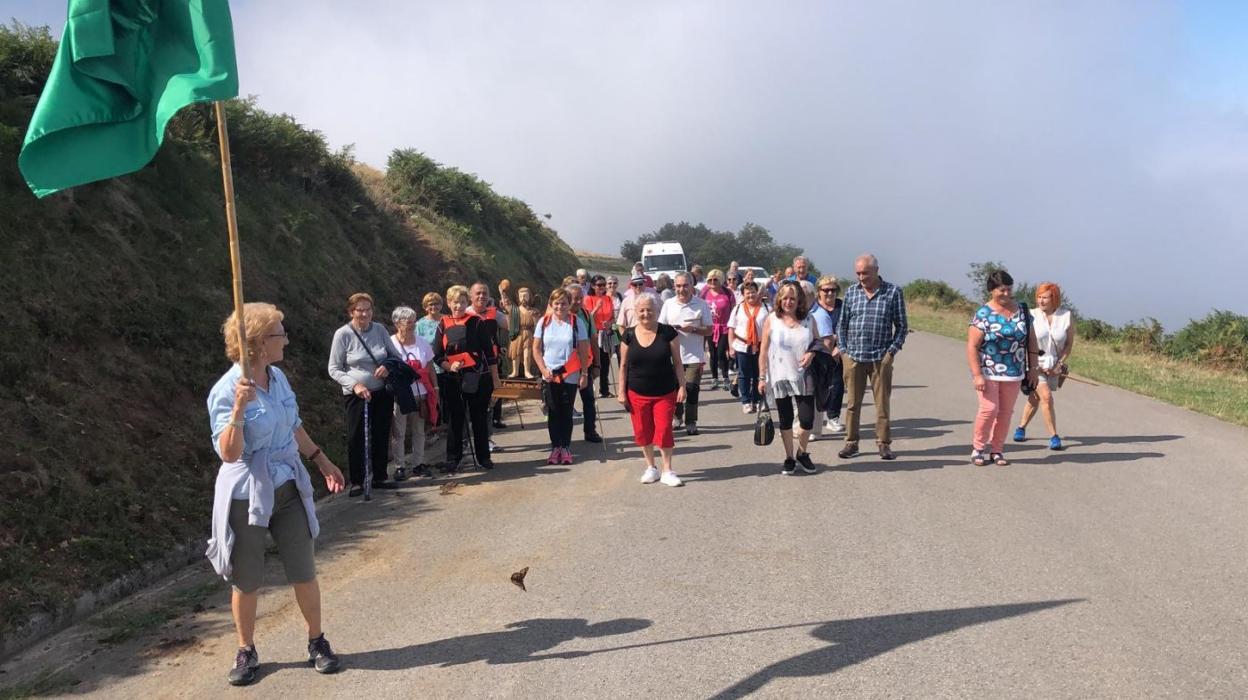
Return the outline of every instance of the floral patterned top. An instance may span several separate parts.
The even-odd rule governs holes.
[[[984,336],[979,349],[980,366],[984,378],[991,381],[1022,381],[1025,373],[1027,344],[1027,331],[1024,307],[1020,305],[1014,314],[1007,317],[986,304],[978,309],[970,324],[983,332]]]

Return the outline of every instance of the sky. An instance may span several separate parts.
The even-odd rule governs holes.
[[[767,227],[780,242],[800,245],[827,273],[850,274],[856,254],[875,252],[886,280],[941,279],[965,289],[971,261],[1001,260],[1019,281],[1057,280],[1084,314],[1119,323],[1151,315],[1173,330],[1215,308],[1248,313],[1248,83],[1248,2],[896,1],[748,2],[744,1],[414,2],[410,0],[233,0],[241,92],[324,133],[333,147],[352,143],[360,160],[382,168],[393,149],[411,147],[490,182],[498,192],[524,199],[576,249],[604,252],[666,223],[684,220],[730,231],[750,221]],[[61,29],[65,5],[45,0],[0,0],[0,17]]]

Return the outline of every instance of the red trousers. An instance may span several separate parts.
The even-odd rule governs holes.
[[[636,444],[639,446],[652,445],[662,448],[670,448],[674,446],[672,423],[675,411],[677,391],[661,396],[643,396],[629,389],[627,395],[631,411],[631,416]]]

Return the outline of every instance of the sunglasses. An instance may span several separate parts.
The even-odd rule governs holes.
[[[821,288],[819,291],[822,293],[838,293],[840,288]]]

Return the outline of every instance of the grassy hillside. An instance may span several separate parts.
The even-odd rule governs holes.
[[[167,144],[151,165],[136,174],[35,200],[16,170],[16,154],[55,47],[45,31],[0,27],[0,294],[9,301],[0,308],[0,460],[0,628],[11,628],[39,610],[55,610],[77,594],[160,556],[173,544],[206,535],[216,461],[209,442],[205,399],[208,388],[227,366],[218,326],[231,308],[228,259],[215,131],[207,107],[189,108],[171,124]],[[321,135],[282,115],[267,114],[249,102],[229,105],[247,299],[273,302],[285,311],[291,342],[284,367],[298,393],[305,424],[335,460],[345,468],[340,393],[325,374],[328,340],[345,318],[341,308],[350,292],[374,293],[383,319],[399,302],[417,305],[424,292],[479,278],[494,281],[505,276],[547,289],[579,264],[571,250],[519,200],[497,195],[482,181],[421,157],[423,171],[381,174],[356,165],[348,152],[329,152]],[[437,184],[439,198],[416,197],[413,186]]]

